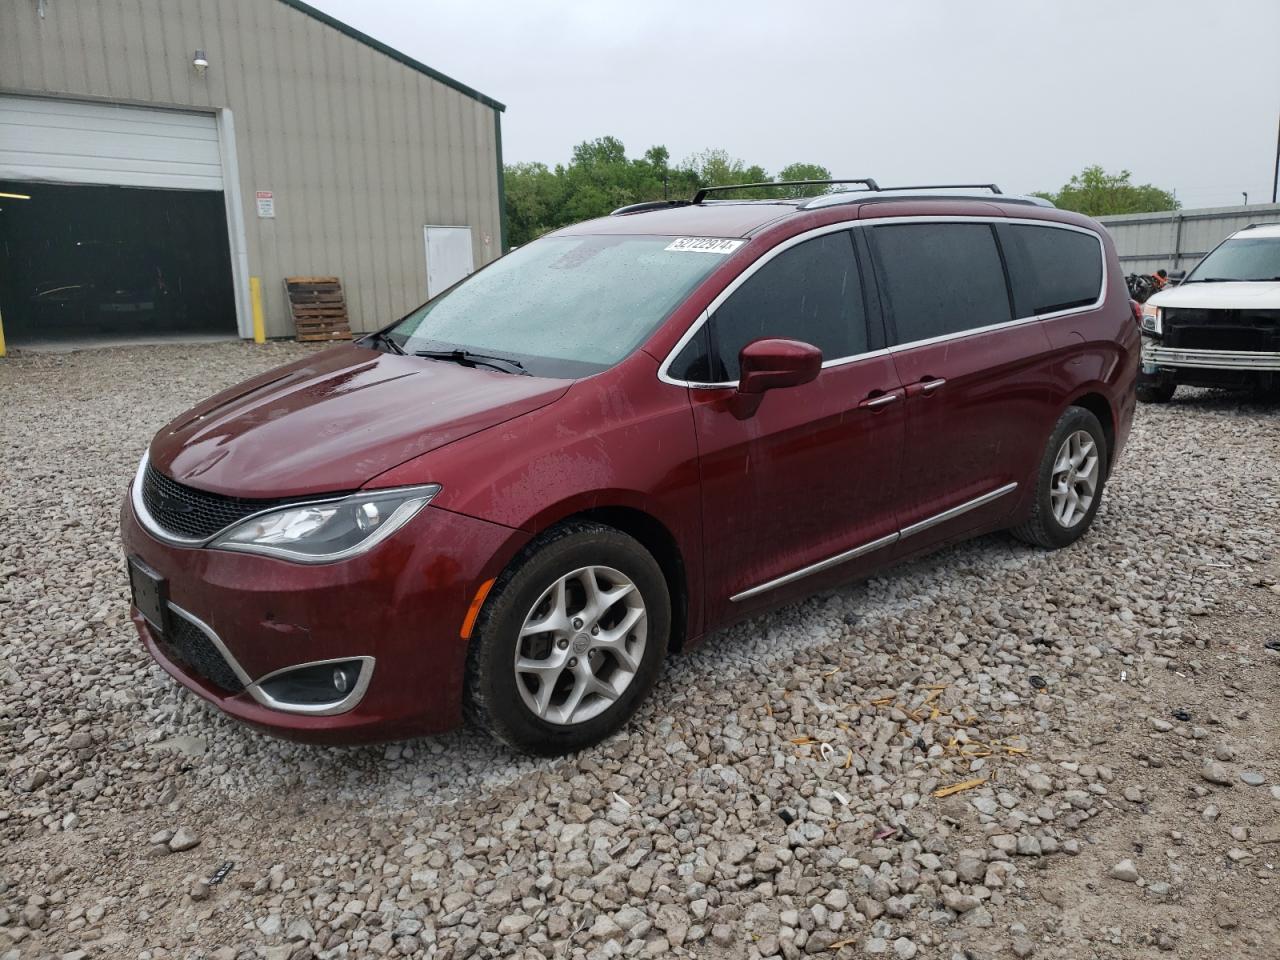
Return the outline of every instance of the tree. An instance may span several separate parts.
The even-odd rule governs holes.
[[[1056,193],[1038,192],[1033,195],[1052,201],[1057,207],[1082,213],[1091,216],[1154,212],[1178,209],[1180,205],[1173,193],[1149,184],[1132,184],[1130,171],[1124,169],[1118,174],[1107,174],[1100,165],[1092,165],[1073,177]]]
[[[832,178],[831,172],[825,167],[817,164],[798,162],[784,167],[777,175],[778,181],[815,180],[828,180]],[[788,198],[795,198],[816,196],[832,191],[832,186],[801,187],[780,188],[782,195]]]
[[[719,149],[707,149],[686,159],[679,168],[700,187],[716,185],[743,184],[764,182],[772,179],[764,169],[757,165],[748,166],[740,159],[731,157],[726,151]],[[718,199],[750,197],[758,198],[769,195],[762,191],[726,191],[715,194]]]
[[[508,242],[516,247],[560,225],[559,218],[564,199],[562,181],[543,163],[519,163],[505,166],[504,173]]]
[[[582,142],[573,148],[568,164],[557,164],[553,169],[542,163],[520,163],[507,165],[504,170],[508,243],[519,247],[547,232],[569,224],[606,215],[618,207],[645,201],[687,199],[701,186],[770,182],[774,179],[760,165],[749,165],[723,150],[709,149],[689,157],[676,167],[671,167],[669,150],[661,145],[651,146],[640,158],[628,159],[624,145],[618,138],[608,136]],[[825,192],[826,187],[784,188],[716,193],[716,198],[758,198],[807,196]],[[783,169],[777,179],[830,179],[826,168],[815,164],[795,163]]]

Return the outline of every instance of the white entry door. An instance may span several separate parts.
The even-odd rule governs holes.
[[[427,295],[430,300],[474,271],[472,239],[471,228],[466,226],[426,226],[424,230],[425,238],[427,275]]]

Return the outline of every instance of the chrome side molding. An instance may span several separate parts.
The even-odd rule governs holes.
[[[731,596],[731,602],[737,602],[831,568],[896,542],[901,538],[897,532],[854,548]]]
[[[857,558],[948,521],[993,501],[1017,489],[1018,483],[1012,482],[1003,486],[885,536],[748,589],[731,596],[730,602],[738,602],[831,568]]]
[[[1017,482],[1012,482],[997,489],[906,527],[899,531],[901,537],[905,538],[924,531],[932,527],[945,522],[986,504],[1005,495],[1014,491],[1018,486]]]

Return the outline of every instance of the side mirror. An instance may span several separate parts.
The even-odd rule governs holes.
[[[810,344],[790,339],[766,338],[750,342],[740,350],[740,379],[737,390],[740,394],[759,395],[772,389],[801,385],[815,380],[820,372],[823,360],[821,350]]]
[[[1185,279],[1187,271],[1183,270],[1168,271],[1167,278],[1171,283],[1176,284],[1180,283]]]

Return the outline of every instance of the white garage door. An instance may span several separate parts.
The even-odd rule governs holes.
[[[0,180],[35,180],[53,182],[221,191],[223,183],[216,118],[211,114],[199,114],[116,105],[0,95]]]

